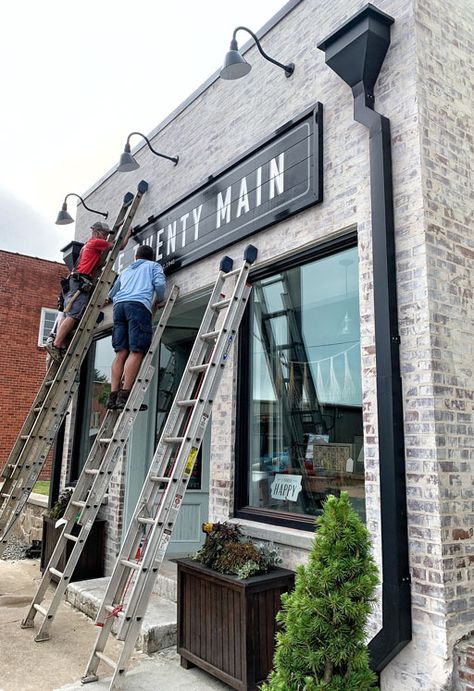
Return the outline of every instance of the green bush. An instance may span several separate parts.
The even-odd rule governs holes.
[[[367,691],[376,689],[376,676],[369,667],[368,652],[365,642],[365,629],[378,580],[377,569],[370,551],[370,536],[365,526],[352,508],[346,491],[338,498],[331,496],[325,501],[323,514],[315,521],[318,527],[307,566],[298,566],[294,592],[282,596],[283,607],[276,617],[283,627],[277,634],[274,668],[267,682],[261,687],[262,691]]]

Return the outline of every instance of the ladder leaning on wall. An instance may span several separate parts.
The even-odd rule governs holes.
[[[140,202],[148,187],[148,183],[141,181],[138,185],[137,194],[126,193],[113,227],[116,237],[113,245],[108,254],[100,275],[96,283],[85,311],[74,333],[63,360],[59,363],[52,361],[15,443],[2,473],[3,485],[0,491],[0,557],[8,543],[8,536],[25,505],[47,457],[50,449],[66,413],[70,401],[78,385],[80,368],[90,346],[100,311],[116,276],[113,266]]]
[[[62,532],[44,572],[42,579],[26,616],[21,625],[22,628],[33,628],[35,615],[39,613],[44,617],[35,639],[36,643],[50,639],[49,631],[59,605],[73,574],[102,503],[117,461],[121,458],[136,416],[139,411],[155,370],[153,360],[158,350],[162,335],[179,292],[178,288],[174,285],[162,310],[149,348],[141,364],[140,370],[132,388],[124,410],[108,410],[91,449],[63,517],[60,521],[63,526]],[[52,598],[47,606],[42,605],[43,601],[48,595],[49,586],[55,577],[59,580]],[[65,563],[60,572],[58,568],[64,553]],[[73,545],[69,556],[66,551],[68,543]],[[79,533],[75,531],[75,525],[79,525]]]
[[[244,254],[244,261],[240,269],[232,270],[232,260],[225,256],[221,262],[220,270],[194,344],[150,466],[149,471],[97,616],[96,624],[101,628],[92,652],[82,683],[98,681],[97,671],[101,660],[114,671],[109,689],[121,689],[127,666],[138,636],[154,584],[166,552],[211,411],[225,365],[228,360],[251,289],[248,279],[250,268],[257,255],[255,247],[249,245]],[[115,618],[119,618],[118,640],[125,642],[116,662],[104,652]],[[227,285],[232,277],[236,280],[233,287]]]

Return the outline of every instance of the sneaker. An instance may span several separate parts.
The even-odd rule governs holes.
[[[117,397],[118,393],[117,391],[113,392],[111,391],[109,394],[106,405],[106,408],[109,410],[115,409],[117,406]]]
[[[53,360],[59,363],[61,362],[63,358],[65,353],[65,349],[56,347],[53,342],[48,342],[50,343],[46,343],[46,349],[49,354]]]
[[[116,408],[119,409],[124,409],[130,393],[130,390],[128,390],[120,389],[117,396]]]

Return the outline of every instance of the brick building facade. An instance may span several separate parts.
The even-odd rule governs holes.
[[[56,310],[60,278],[67,273],[66,267],[59,263],[0,250],[0,418],[2,422],[2,433],[0,437],[0,469],[3,467],[44,377],[46,362],[46,350],[38,344],[41,324],[42,309]],[[51,468],[51,455],[41,473],[40,479],[49,479]]]
[[[394,269],[389,277],[374,273],[374,218],[378,210],[370,193],[376,183],[371,136],[355,118],[351,89],[325,62],[325,52],[316,48],[365,6],[358,0],[292,0],[259,33],[267,53],[284,62],[294,61],[296,68],[290,79],[261,57],[251,41],[243,51],[254,70],[243,80],[228,83],[215,74],[150,134],[154,148],[181,157],[175,168],[141,145],[135,149],[140,169],[125,176],[110,170],[85,196],[93,208],[119,208],[122,196],[143,178],[151,185],[136,218],[142,241],[151,243],[162,257],[185,245],[189,211],[173,220],[173,212],[188,200],[217,198],[217,229],[225,225],[225,171],[243,164],[277,132],[292,133],[303,113],[320,101],[323,105],[322,165],[324,198],[296,213],[290,205],[277,209],[272,222],[224,248],[237,261],[249,241],[259,249],[253,283],[264,294],[275,274],[299,285],[299,315],[307,330],[304,337],[315,355],[305,360],[305,373],[311,366],[327,418],[316,436],[304,429],[304,441],[311,449],[313,486],[330,458],[346,465],[338,473],[353,490],[354,503],[367,521],[384,583],[370,624],[370,638],[391,630],[385,587],[389,581],[397,593],[408,593],[409,636],[388,646],[380,666],[382,691],[469,691],[473,686],[470,633],[474,630],[473,413],[473,317],[474,204],[470,182],[472,155],[474,5],[466,0],[380,0],[377,5],[390,29],[390,45],[374,86],[375,110],[390,122],[394,234]],[[249,320],[217,394],[210,426],[206,515],[212,520],[238,520],[252,536],[277,543],[288,568],[306,560],[312,537],[306,519],[312,514],[304,504],[269,503],[270,481],[279,471],[291,473],[291,449],[283,443],[274,395],[267,386],[262,336]],[[393,481],[403,488],[403,500],[389,518],[408,554],[406,572],[385,573],[387,529],[382,481],[387,468],[379,414],[385,378],[379,370],[384,355],[377,340],[377,283],[391,280],[398,299],[395,311],[403,406],[400,440],[405,452],[393,458]],[[107,568],[111,570],[134,494],[133,484],[144,468],[137,468],[145,422],[129,443],[129,454],[115,470],[103,514],[108,520]],[[184,307],[210,289],[222,250],[170,270],[169,283],[178,283]],[[356,313],[357,332],[347,348],[316,339],[327,331],[345,337]],[[83,424],[86,407],[68,418],[66,439],[67,453]],[[240,174],[233,213],[237,217],[248,212],[247,185]],[[77,240],[86,240],[90,218],[80,206],[77,215]],[[283,180],[283,160],[275,156],[270,165]],[[315,333],[309,314],[325,315]],[[288,357],[288,379],[293,365],[302,363]],[[311,291],[305,282],[308,275],[316,277]],[[101,334],[107,339],[110,315]],[[131,260],[128,250],[118,268]],[[274,197],[284,192],[273,183]],[[195,219],[204,206],[194,206]]]

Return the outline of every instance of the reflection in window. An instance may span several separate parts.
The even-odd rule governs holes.
[[[318,515],[326,495],[348,491],[354,506],[364,516],[364,471],[362,423],[357,249],[353,248],[253,283],[251,298],[250,409],[248,439],[250,470],[248,477],[248,505],[254,509],[310,516]]]
[[[111,386],[111,367],[115,354],[112,347],[111,336],[94,341],[88,354],[87,378],[83,411],[84,416],[81,431],[80,465],[83,466],[106,414],[106,404]]]

